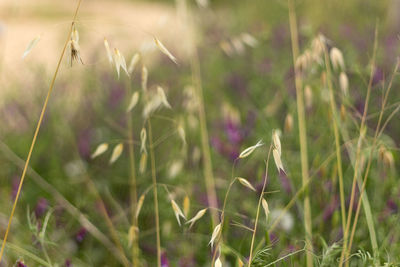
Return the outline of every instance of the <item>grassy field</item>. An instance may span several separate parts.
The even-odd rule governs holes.
[[[400,10],[398,1],[382,0],[321,1],[317,0],[219,1],[125,1],[63,0],[17,1],[5,0],[0,3],[0,149],[0,237],[2,241],[0,266],[340,266],[400,266],[400,229],[399,225],[400,183],[398,178],[400,130],[399,120],[400,100],[398,72]]]

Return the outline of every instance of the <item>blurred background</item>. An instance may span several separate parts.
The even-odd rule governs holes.
[[[101,210],[104,205],[129,259],[131,215],[127,129],[130,117],[126,111],[132,92],[141,90],[142,65],[148,68],[148,85],[151,90],[162,86],[173,109],[160,109],[152,119],[159,193],[161,241],[163,266],[210,266],[212,255],[208,244],[213,229],[209,212],[191,229],[177,224],[170,202],[171,195],[190,219],[199,210],[209,206],[203,174],[204,159],[193,77],[193,60],[198,59],[215,185],[220,209],[230,180],[233,162],[242,150],[262,139],[266,145],[251,158],[238,162],[235,175],[245,177],[260,192],[272,130],[281,129],[282,158],[287,174],[279,174],[271,162],[267,188],[271,222],[262,218],[256,244],[267,235],[270,240],[269,250],[262,260],[270,262],[296,251],[275,266],[305,266],[304,234],[302,201],[297,199],[274,232],[268,232],[268,226],[301,187],[301,170],[293,66],[287,2],[282,0],[261,1],[187,0],[165,1],[83,0],[75,25],[79,33],[80,55],[84,64],[63,60],[31,161],[9,237],[10,243],[1,266],[9,266],[22,261],[28,266],[46,266],[42,261],[53,266],[122,266],[108,243],[94,233],[98,231],[112,241]],[[20,177],[35,127],[78,1],[50,0],[1,0],[0,5],[0,197],[0,234],[4,234]],[[377,58],[367,122],[371,142],[381,106],[383,89],[387,87],[399,54],[400,0],[359,0],[339,1],[295,0],[298,23],[300,50],[305,51],[318,34],[323,34],[331,46],[342,50],[349,83],[349,97],[340,96],[339,82],[335,81],[338,107],[345,111],[342,128],[348,131],[350,144],[355,142],[365,99],[376,28],[378,32]],[[342,238],[335,159],[322,165],[335,151],[327,93],[321,68],[317,68],[306,82],[311,88],[306,105],[310,172],[313,176],[311,195],[316,264],[322,262],[324,250]],[[380,250],[379,262],[400,262],[399,196],[400,190],[397,172],[399,155],[400,127],[396,112],[378,141],[392,156],[382,163],[375,155],[366,192],[370,202]],[[259,195],[237,185],[232,190],[227,207],[230,222],[224,234],[224,266],[237,266],[237,258],[247,258],[252,234],[235,224],[252,227]],[[155,228],[152,194],[147,194],[139,219],[140,266],[156,266]],[[352,252],[362,251],[352,261],[353,266],[368,266],[367,252],[372,253],[369,230],[364,215],[361,211]],[[104,45],[104,38],[124,55],[128,66],[136,52],[142,59],[129,78],[122,70],[118,79],[114,65],[110,65]],[[144,123],[140,104],[131,111],[136,167],[140,166],[140,133]],[[151,190],[150,162],[142,173],[137,172],[137,196]],[[350,156],[343,151],[346,201],[348,205],[353,172]],[[399,106],[400,94],[395,79],[385,118]],[[126,146],[121,156],[114,164],[108,164],[112,148],[120,143]],[[154,36],[178,59],[176,65],[156,47]],[[105,142],[111,146],[106,154],[92,159],[92,155],[98,145]],[[50,217],[43,244],[37,236],[48,213]],[[23,57],[29,43],[40,36],[40,41]],[[183,126],[187,144],[183,145],[177,126]],[[370,147],[366,144],[365,155]]]

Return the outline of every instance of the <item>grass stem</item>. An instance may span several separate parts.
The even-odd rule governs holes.
[[[63,58],[69,41],[71,37],[71,35],[78,12],[81,4],[82,0],[79,0],[76,8],[73,17],[69,32],[60,56],[51,82],[42,108],[33,138],[31,144],[25,164],[20,180],[15,198],[8,223],[7,228],[3,240],[0,252],[0,264],[2,259],[6,242],[8,237],[12,222],[21,191],[22,187],[28,167],[32,154],[38,135],[51,94],[53,90],[54,86],[61,64]]]
[[[306,125],[304,105],[302,78],[300,73],[296,67],[296,61],[299,55],[299,47],[297,26],[295,9],[293,0],[288,0],[289,14],[289,20],[291,37],[293,62],[295,73],[296,98],[297,102],[297,111],[299,127],[300,150],[301,156],[302,185],[308,184],[309,176],[308,163],[307,140]],[[306,259],[307,267],[313,267],[312,227],[311,207],[308,190],[306,190],[304,194],[304,222],[305,230],[306,252]]]
[[[250,267],[251,265],[253,253],[253,251],[255,239],[257,228],[259,217],[260,209],[263,197],[264,197],[264,193],[267,182],[268,176],[268,167],[270,156],[272,149],[272,145],[270,145],[269,151],[268,153],[267,160],[265,164],[266,165],[265,174],[262,190],[259,197],[256,215],[252,237],[248,265]]]
[[[341,209],[342,225],[342,230],[344,231],[346,227],[346,217],[345,206],[344,187],[343,178],[342,161],[341,156],[340,139],[338,127],[338,114],[336,106],[334,94],[331,77],[331,70],[329,58],[327,48],[325,44],[324,45],[325,64],[327,75],[327,82],[330,95],[330,105],[332,116],[333,126],[335,141],[336,157],[337,161],[337,165],[339,180],[340,202]]]
[[[147,121],[148,128],[149,144],[150,155],[151,167],[151,171],[153,187],[154,207],[154,211],[156,227],[157,250],[157,267],[161,267],[161,249],[160,232],[159,217],[158,196],[157,184],[156,173],[155,157],[154,153],[153,140],[151,123],[150,118]]]
[[[377,30],[376,26],[375,33],[375,38],[372,58],[371,61],[371,65],[370,76],[368,84],[363,114],[361,120],[359,137],[357,142],[356,155],[354,167],[354,172],[351,193],[348,213],[347,217],[346,228],[343,237],[343,242],[344,242],[340,259],[339,267],[343,266],[343,264],[347,255],[348,240],[351,220],[354,203],[355,197],[356,181],[357,183],[358,176],[361,170],[359,170],[360,158],[362,142],[364,138],[366,127],[365,129],[366,114],[367,114],[373,79],[375,70],[375,65],[377,46],[377,41],[378,37]],[[349,263],[346,261],[346,265]]]

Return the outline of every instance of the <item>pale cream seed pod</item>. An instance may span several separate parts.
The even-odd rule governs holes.
[[[344,62],[343,55],[341,51],[338,48],[334,47],[330,50],[330,59],[332,63],[334,69],[337,70],[340,68],[340,69],[344,70],[345,67]]]
[[[294,122],[293,117],[289,112],[286,116],[284,124],[284,129],[285,133],[289,133],[292,132],[293,128],[293,124]]]
[[[346,96],[348,95],[348,91],[349,83],[348,78],[345,72],[342,71],[339,76],[339,82],[341,90],[344,96]]]

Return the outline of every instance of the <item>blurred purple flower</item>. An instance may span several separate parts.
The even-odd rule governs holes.
[[[281,171],[280,170],[279,175],[280,181],[282,186],[286,193],[288,193],[288,194],[292,192],[292,189],[290,181],[285,172]]]
[[[237,93],[241,96],[245,96],[247,91],[247,83],[245,79],[242,75],[235,73],[231,75],[230,75],[227,80],[227,83],[230,88],[234,89],[236,93]]]
[[[388,199],[386,203],[386,208],[389,212],[393,214],[398,212],[398,206],[394,200],[392,199]]]
[[[91,130],[89,129],[85,129],[80,132],[78,138],[78,150],[81,157],[85,159],[89,159],[91,154],[91,149],[90,145],[91,137]]]
[[[73,266],[70,260],[68,259],[66,259],[65,264],[64,263],[65,267],[72,267]]]
[[[380,83],[384,80],[384,73],[382,69],[377,67],[374,72],[372,83],[372,85],[376,85]]]
[[[26,266],[22,260],[18,260],[16,263],[16,266],[19,267],[27,267],[27,264]]]
[[[82,243],[87,234],[87,232],[86,228],[82,227],[76,234],[75,237],[75,241],[76,239],[77,243]]]
[[[238,124],[235,123],[231,120],[227,120],[225,123],[225,131],[228,138],[231,143],[237,144],[241,142],[242,141],[242,137],[240,129]]]
[[[278,236],[275,232],[271,232],[270,231],[269,236],[270,241],[272,244],[277,242],[279,238]]]
[[[168,267],[170,266],[169,263],[166,252],[163,252],[161,256],[161,267]]]
[[[109,106],[112,108],[114,108],[120,105],[125,96],[125,89],[121,86],[117,84],[113,84],[111,87],[111,90],[109,96]]]
[[[44,198],[39,198],[39,200],[37,202],[35,209],[35,214],[36,218],[39,218],[44,215],[47,210],[49,205],[47,200]]]
[[[334,195],[331,199],[330,203],[327,205],[323,211],[323,220],[325,221],[329,220],[332,216],[334,212],[339,206],[339,199],[337,195]]]
[[[20,181],[20,177],[16,175],[15,175],[12,180],[12,185],[11,196],[12,200],[14,200],[16,196],[18,189]]]
[[[219,137],[214,136],[214,137],[211,138],[211,144],[214,149],[220,154],[233,160],[237,158],[239,154],[238,146],[234,146],[231,144],[223,143]]]

